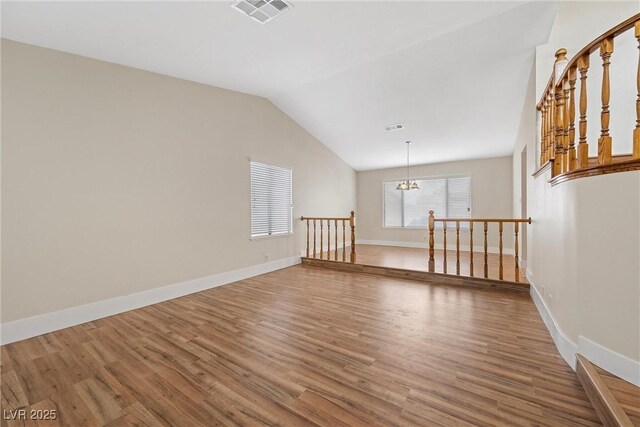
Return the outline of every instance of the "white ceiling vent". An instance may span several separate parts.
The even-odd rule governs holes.
[[[394,131],[399,130],[404,128],[403,124],[399,124],[401,123],[397,124],[396,124],[385,127],[386,131]]]
[[[248,16],[261,24],[265,24],[288,10],[293,6],[290,3],[284,0],[239,0],[234,2],[231,6],[233,8]]]

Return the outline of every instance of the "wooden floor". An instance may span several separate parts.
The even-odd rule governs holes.
[[[625,381],[618,377],[599,367],[594,365],[597,371],[617,401],[628,416],[634,426],[640,427],[640,388],[630,383]]]
[[[356,264],[395,268],[418,271],[428,272],[428,248],[413,248],[356,244],[357,253]],[[447,250],[446,270],[444,260],[444,250],[436,250],[434,255],[435,261],[435,272],[457,275],[456,251]],[[515,282],[515,258],[511,255],[503,255],[503,280]],[[484,278],[484,252],[473,252],[473,277]],[[488,278],[499,279],[499,254],[488,254]],[[460,251],[460,276],[470,276],[471,252]],[[322,253],[323,259],[336,260],[335,251]],[[520,283],[527,283],[525,269],[520,268]],[[350,247],[346,247],[346,259],[349,260]],[[338,249],[338,260],[342,260],[342,249]],[[315,257],[321,257],[318,252]]]
[[[362,274],[346,273],[301,265],[8,345],[2,347],[2,408],[58,409],[58,425],[82,426],[165,425],[177,426],[248,425],[468,426],[473,425],[598,425],[598,418],[575,375],[559,355],[529,296],[524,294],[442,286]],[[4,420],[2,426],[23,424]]]

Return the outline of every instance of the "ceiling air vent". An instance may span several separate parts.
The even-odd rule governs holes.
[[[231,6],[233,8],[248,16],[258,22],[264,24],[268,22],[290,9],[292,5],[284,0],[239,0],[234,2]]]
[[[404,128],[403,124],[395,124],[393,125],[388,126],[384,129],[386,129],[386,131],[394,131],[399,130]]]

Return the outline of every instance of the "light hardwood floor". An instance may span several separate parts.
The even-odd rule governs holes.
[[[293,267],[1,347],[3,408],[58,408],[58,425],[171,425],[175,426],[220,425],[373,425],[384,426],[407,425],[598,425],[598,418],[572,370],[563,362],[528,295],[444,286],[302,266]]]

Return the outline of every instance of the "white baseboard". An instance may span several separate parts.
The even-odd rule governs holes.
[[[527,278],[530,284],[530,294],[539,313],[553,340],[560,354],[570,367],[574,370],[576,369],[576,354],[578,351],[578,347],[572,340],[568,338],[560,328],[545,303],[542,297],[538,292],[535,285],[531,282],[529,273],[527,274]]]
[[[635,385],[640,387],[640,362],[636,361],[618,353],[588,339],[583,336],[579,336],[577,345],[564,334],[555,320],[552,315],[531,279],[531,275],[529,270],[527,270],[527,278],[530,284],[530,294],[559,352],[565,361],[570,365],[572,369],[576,370],[576,353],[583,355],[591,362],[619,377]]]
[[[591,362],[624,380],[640,387],[640,362],[631,359],[625,356],[604,347],[580,335],[578,341],[578,352],[585,357]]]
[[[292,257],[256,265],[162,287],[88,304],[5,323],[0,325],[0,344],[2,345],[36,336],[124,312],[194,293],[288,267],[301,263],[299,256]]]
[[[370,245],[387,246],[397,247],[416,248],[428,249],[428,243],[404,241],[371,240],[356,240],[356,244]],[[499,247],[488,247],[488,253],[497,254],[499,253]],[[509,248],[503,248],[503,254],[508,255],[514,255],[513,249]],[[484,252],[484,246],[474,246],[474,252]],[[455,242],[454,244],[447,244],[447,250],[456,250]],[[442,250],[444,245],[440,243],[435,243],[435,249]],[[468,245],[464,246],[461,243],[461,251],[468,251]]]

